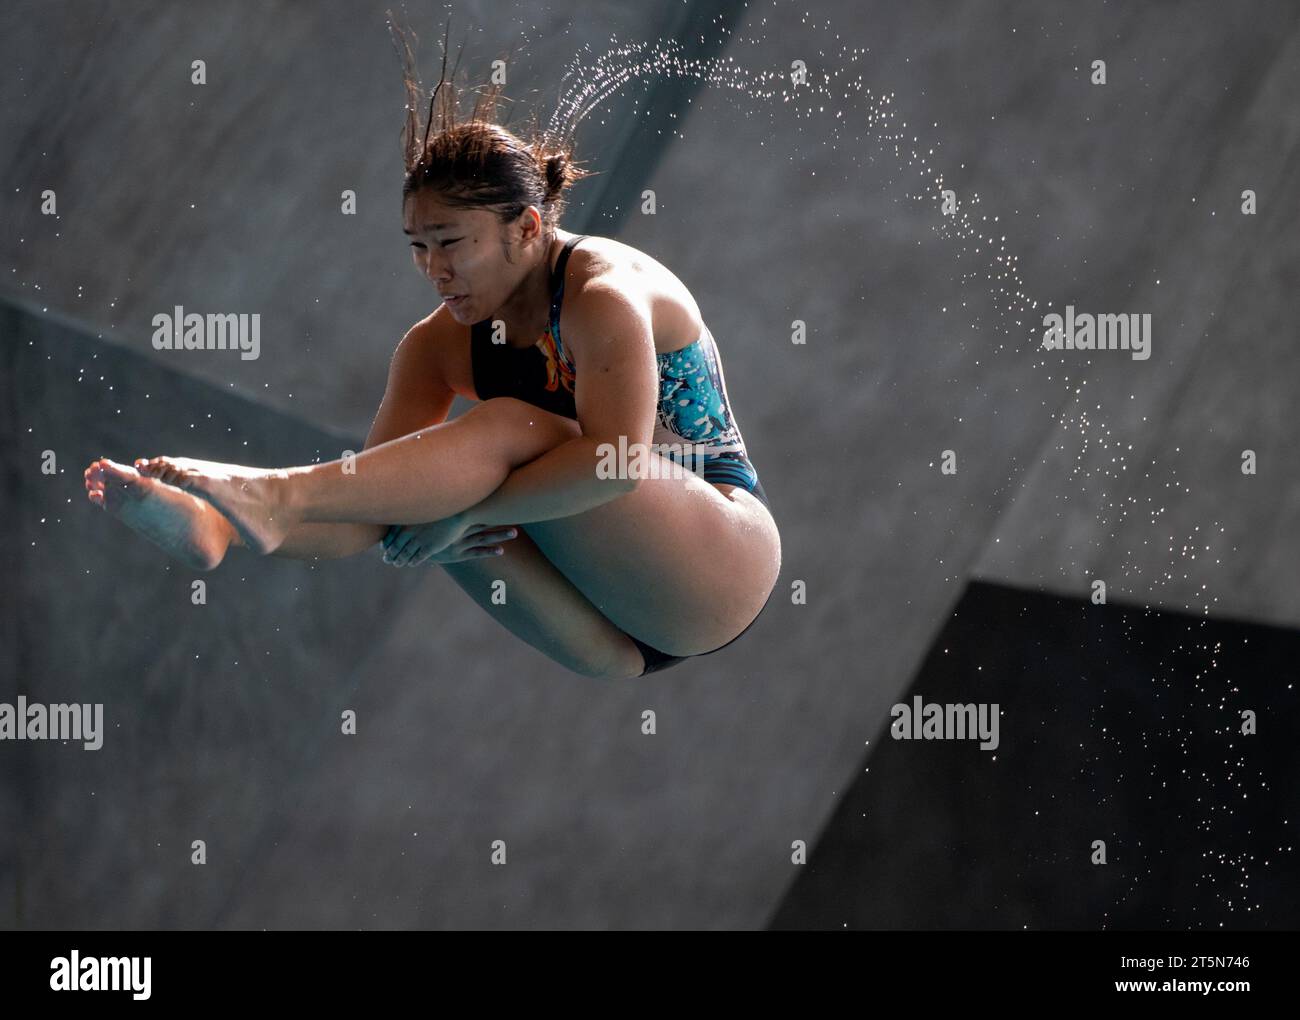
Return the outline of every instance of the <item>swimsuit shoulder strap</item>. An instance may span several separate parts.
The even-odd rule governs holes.
[[[551,290],[554,303],[558,303],[562,297],[564,286],[564,275],[567,262],[572,251],[576,244],[590,235],[577,235],[565,243],[551,276]]]
[[[557,261],[552,277],[551,331],[561,357],[569,361],[567,354],[563,350],[563,346],[560,338],[559,321],[564,291],[566,265],[573,248],[581,241],[591,235],[576,235],[566,242]]]

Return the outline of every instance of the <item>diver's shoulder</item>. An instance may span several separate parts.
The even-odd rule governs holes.
[[[584,296],[589,295],[595,299],[594,304],[601,305],[612,299],[631,308],[638,309],[650,318],[658,349],[665,352],[677,350],[698,338],[705,329],[699,306],[687,286],[669,269],[647,253],[617,240],[597,235],[585,235],[583,241],[572,249],[571,259],[582,258],[571,270],[568,280],[577,305],[584,305]]]
[[[395,356],[408,363],[420,363],[430,370],[446,376],[444,369],[453,359],[457,348],[465,345],[469,330],[466,326],[456,321],[444,304],[440,304],[437,308],[411,326],[398,344]]]
[[[625,277],[630,281],[644,275],[656,275],[667,271],[665,267],[651,256],[637,248],[612,238],[600,235],[584,234],[570,252],[570,263],[572,276],[583,282],[599,279],[603,281]]]
[[[447,343],[453,336],[457,328],[465,328],[454,320],[444,304],[439,304],[433,311],[410,327],[400,343],[425,352],[432,352]]]

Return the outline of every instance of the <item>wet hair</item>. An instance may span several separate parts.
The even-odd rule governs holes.
[[[538,130],[535,112],[523,138],[497,121],[496,111],[502,97],[499,83],[474,88],[477,98],[469,118],[459,119],[460,98],[455,82],[459,53],[450,78],[446,74],[447,44],[444,40],[441,78],[426,102],[414,59],[414,33],[398,25],[389,11],[389,23],[402,65],[407,101],[401,140],[404,163],[403,201],[418,190],[431,189],[450,206],[489,209],[496,212],[502,225],[513,221],[531,204],[541,212],[545,236],[552,237],[566,203],[565,191],[575,182],[592,174],[575,163],[571,138],[553,139]],[[427,113],[423,125],[420,118],[427,104]]]

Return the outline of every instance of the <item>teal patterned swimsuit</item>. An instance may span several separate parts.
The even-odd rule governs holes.
[[[768,500],[746,448],[730,406],[716,342],[706,325],[698,339],[680,350],[656,354],[659,370],[659,399],[652,443],[660,454],[700,474],[706,481],[730,484],[744,488],[768,505]],[[559,320],[564,288],[564,271],[571,249],[587,235],[579,235],[567,241],[552,275],[552,300],[549,327],[537,344],[526,349],[492,343],[490,319],[474,324],[470,334],[475,390],[480,400],[509,395],[576,420],[573,386],[577,372],[560,339]]]

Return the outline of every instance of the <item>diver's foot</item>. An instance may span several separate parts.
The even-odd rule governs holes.
[[[204,571],[214,569],[222,560],[235,534],[231,526],[218,511],[198,497],[140,473],[134,468],[105,459],[93,461],[83,474],[88,500],[190,567]]]
[[[142,474],[191,493],[207,501],[223,514],[235,528],[246,547],[260,555],[269,554],[281,545],[294,525],[300,522],[290,511],[284,500],[288,472],[179,457],[157,457],[137,460],[134,464]]]

